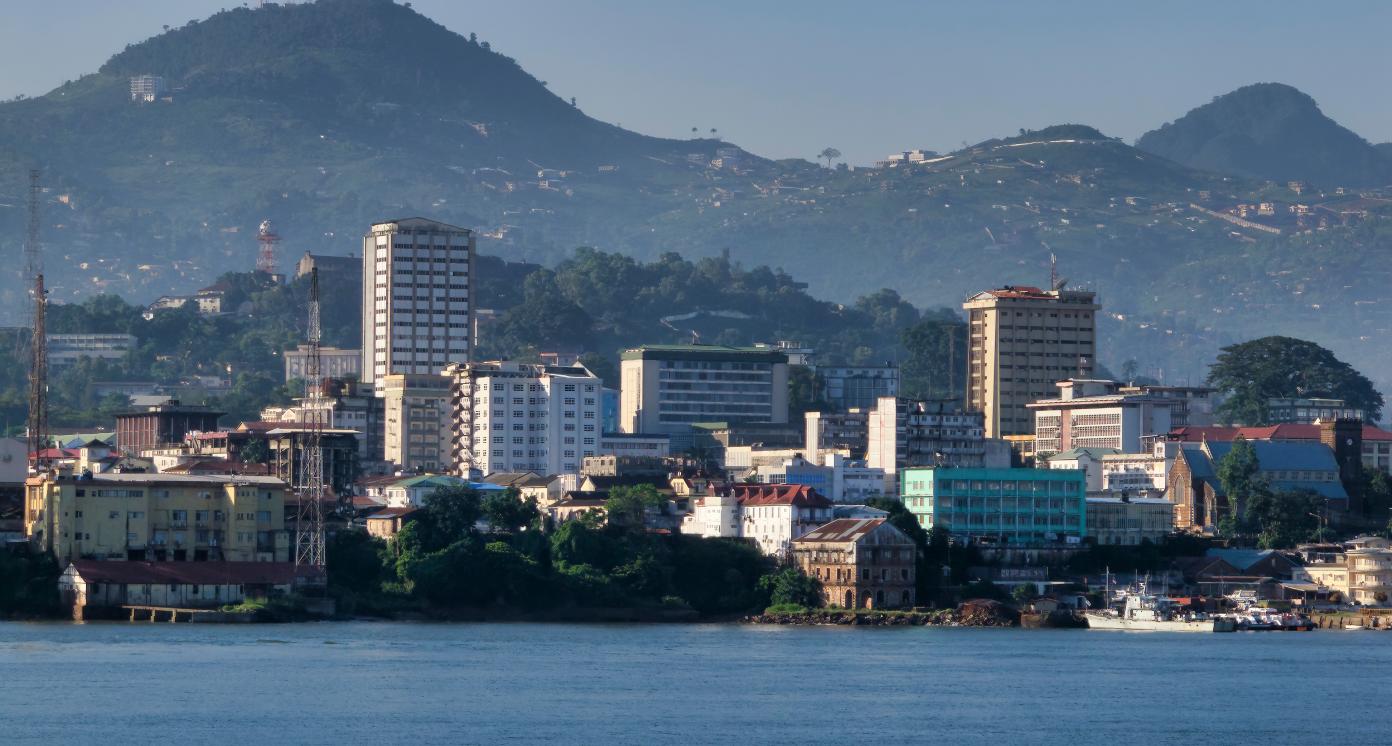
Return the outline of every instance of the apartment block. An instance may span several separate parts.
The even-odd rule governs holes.
[[[1047,291],[1027,286],[1008,286],[975,294],[962,305],[968,314],[969,332],[968,377],[966,399],[967,408],[984,413],[984,435],[991,438],[1032,435],[1034,420],[1027,408],[1028,403],[1053,396],[1056,381],[1069,377],[1089,378],[1095,369],[1096,344],[1095,315],[1099,307],[1092,292],[1059,289]]]
[[[451,399],[453,378],[445,375],[417,374],[392,374],[377,380],[376,389],[383,402],[384,440],[384,458],[404,472],[435,472],[447,470],[453,466],[451,450],[453,409]]]
[[[363,243],[363,263],[362,382],[370,383],[391,374],[437,374],[449,364],[469,362],[473,310],[471,288],[476,240],[473,231],[422,218],[406,218],[373,224]]]
[[[625,350],[621,357],[621,382],[620,430],[630,433],[666,433],[687,435],[695,423],[788,423],[788,366],[786,354],[774,348],[749,347],[745,348],[714,345],[661,345]]]
[[[59,472],[28,478],[25,487],[25,533],[38,548],[64,563],[79,559],[151,561],[181,561],[288,562],[290,541],[285,524],[285,482],[273,477],[118,473],[80,476]]]
[[[453,467],[460,475],[531,471],[541,474],[578,473],[584,457],[600,453],[600,379],[582,365],[552,366],[501,361],[450,365],[444,373],[451,378]]]

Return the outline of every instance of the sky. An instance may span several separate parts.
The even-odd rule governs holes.
[[[695,126],[762,156],[814,158],[824,147],[836,147],[851,164],[868,164],[891,153],[918,147],[941,151],[1030,128],[1068,122],[1087,124],[1128,141],[1223,93],[1252,82],[1286,82],[1313,96],[1326,114],[1373,142],[1392,141],[1392,56],[1385,52],[1386,31],[1392,27],[1392,2],[1189,1],[1052,0],[1048,2],[861,0],[703,0],[699,3],[643,0],[414,0],[412,7],[457,32],[477,34],[590,115],[646,134],[684,138]],[[100,65],[127,44],[236,4],[227,0],[4,0],[6,22],[0,25],[0,98],[41,94]]]

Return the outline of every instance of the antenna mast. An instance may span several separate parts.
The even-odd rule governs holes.
[[[43,473],[48,465],[48,458],[42,454],[48,445],[47,356],[45,322],[46,298],[43,275],[35,276],[34,285],[33,323],[31,338],[31,356],[29,376],[28,451],[33,454],[33,473]]]
[[[306,426],[299,445],[300,467],[296,487],[299,504],[297,519],[295,551],[295,565],[322,569],[325,565],[325,541],[323,499],[325,492],[322,444],[324,408],[321,374],[321,334],[318,271],[315,267],[311,273],[308,326],[307,332],[308,354],[305,365],[306,389],[302,419]],[[269,226],[263,223],[263,230]]]
[[[262,221],[259,227],[257,239],[260,244],[260,248],[256,265],[256,271],[265,273],[269,275],[275,275],[277,267],[276,258],[276,246],[280,240],[279,235],[274,232],[270,220],[266,219]]]

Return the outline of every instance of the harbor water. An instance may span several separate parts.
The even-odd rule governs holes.
[[[290,625],[58,624],[0,623],[0,739],[5,743],[332,743],[848,743],[1133,744],[1144,743],[1376,743],[1392,737],[1392,634],[1373,632],[1182,634],[1020,629],[767,627],[736,625],[437,624],[352,622]]]

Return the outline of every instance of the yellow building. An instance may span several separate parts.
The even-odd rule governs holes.
[[[1095,316],[1098,309],[1094,293],[1062,289],[1046,291],[1034,287],[1008,286],[975,294],[963,304],[969,323],[968,375],[965,398],[969,410],[983,412],[985,437],[1033,436],[1035,421],[1026,404],[1055,396],[1057,381],[1068,378],[1090,378],[1095,370]]]
[[[26,482],[25,533],[38,547],[64,563],[79,559],[169,561],[288,562],[291,539],[285,524],[286,485],[279,478],[259,476],[144,474],[101,474],[85,478],[62,472],[29,478]]]

